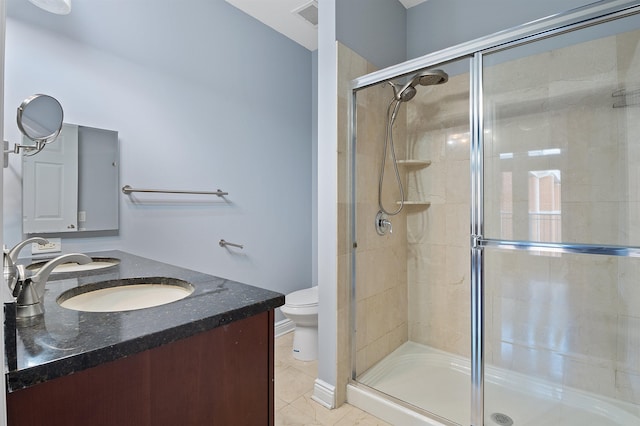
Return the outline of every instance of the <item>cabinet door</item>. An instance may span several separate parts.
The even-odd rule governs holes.
[[[267,312],[191,337],[189,346],[178,344],[168,345],[158,348],[159,353],[152,358],[150,366],[151,412],[151,424],[211,425],[262,426],[273,424],[273,341],[269,334],[273,332],[273,323]],[[183,358],[184,362],[176,364],[175,360]]]
[[[78,126],[65,124],[62,131],[56,140],[48,145],[39,153],[33,156],[23,156],[23,232],[27,234],[49,232],[65,232],[77,230],[78,192]]]

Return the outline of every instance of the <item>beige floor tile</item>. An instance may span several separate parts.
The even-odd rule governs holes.
[[[317,361],[309,361],[307,362],[295,360],[295,362],[293,362],[289,365],[304,374],[311,377],[315,380],[317,377]]]
[[[282,426],[386,426],[390,425],[349,404],[344,404],[337,409],[329,410],[312,400],[314,382],[317,377],[317,361],[305,362],[294,359],[292,351],[293,333],[288,333],[275,339],[275,426]]]
[[[293,367],[290,366],[286,367],[278,367],[275,371],[275,390],[276,396],[289,404],[304,394],[313,390],[314,382],[314,378],[302,373]]]
[[[319,423],[325,426],[332,426],[351,412],[355,408],[347,404],[345,404],[337,409],[329,410],[311,399],[312,392],[309,392],[291,403],[291,406],[295,407],[307,414]]]
[[[274,407],[275,411],[277,411],[283,408],[288,405],[288,403],[280,398],[276,395],[274,403]]]
[[[363,426],[393,426],[363,411],[356,408],[357,407],[351,407],[354,409],[333,426],[356,426],[354,425]]]
[[[295,361],[293,357],[292,347],[293,341],[293,333],[288,333],[275,339],[275,357],[276,367],[282,365],[289,365]]]
[[[320,423],[318,423],[310,416],[306,413],[290,405],[288,405],[275,413],[275,426],[301,426],[314,425],[325,426]]]

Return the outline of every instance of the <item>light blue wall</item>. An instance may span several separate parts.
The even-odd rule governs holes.
[[[8,0],[5,112],[5,139],[19,141],[14,108],[30,93],[48,93],[58,98],[64,107],[66,122],[119,131],[121,152],[121,183],[144,188],[210,190],[220,189],[230,192],[227,203],[212,197],[153,195],[120,196],[121,231],[117,237],[63,240],[63,251],[116,248],[170,263],[286,293],[312,285],[312,92],[312,53],[223,1],[191,0],[187,2],[127,1],[75,1],[71,15],[58,16],[43,12],[24,0]],[[12,245],[21,239],[20,186],[21,170],[19,157],[15,155],[5,172],[4,201],[5,244]],[[217,245],[221,239],[246,245],[244,250],[224,249]]]
[[[585,0],[542,0],[531,2],[504,0],[487,0],[479,1],[457,0],[429,0],[419,5],[406,10],[398,0],[338,0],[336,4],[336,38],[379,68],[390,66],[433,52],[551,15],[593,3]]]
[[[582,0],[545,0],[529,1],[495,0],[472,1],[466,0],[430,0],[407,10],[407,59],[411,59],[503,30],[508,29],[538,19],[585,5],[593,2]]]
[[[398,0],[341,0],[336,2],[336,39],[341,42],[379,68],[390,66],[404,61],[407,47],[406,40],[406,10]]]

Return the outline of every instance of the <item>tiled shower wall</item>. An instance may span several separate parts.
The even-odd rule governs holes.
[[[408,159],[432,161],[429,166],[406,168],[410,199],[430,202],[429,206],[418,205],[407,208],[408,260],[409,340],[468,357],[470,353],[470,263],[469,236],[470,222],[469,107],[469,73],[451,76],[446,84],[418,88],[418,95],[408,104],[407,143]]]

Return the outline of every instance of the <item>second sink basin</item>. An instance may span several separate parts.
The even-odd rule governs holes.
[[[92,262],[85,264],[80,264],[73,262],[60,264],[53,269],[52,274],[62,273],[79,272],[109,268],[117,265],[120,263],[120,259],[105,257],[93,257]],[[46,261],[41,261],[26,266],[26,269],[35,272],[45,265]]]
[[[57,302],[62,307],[73,310],[91,312],[110,312],[127,311],[158,306],[176,301],[187,297],[194,291],[194,287],[189,283],[178,279],[163,277],[145,277],[99,282],[85,285],[71,289],[63,293],[58,297]]]

